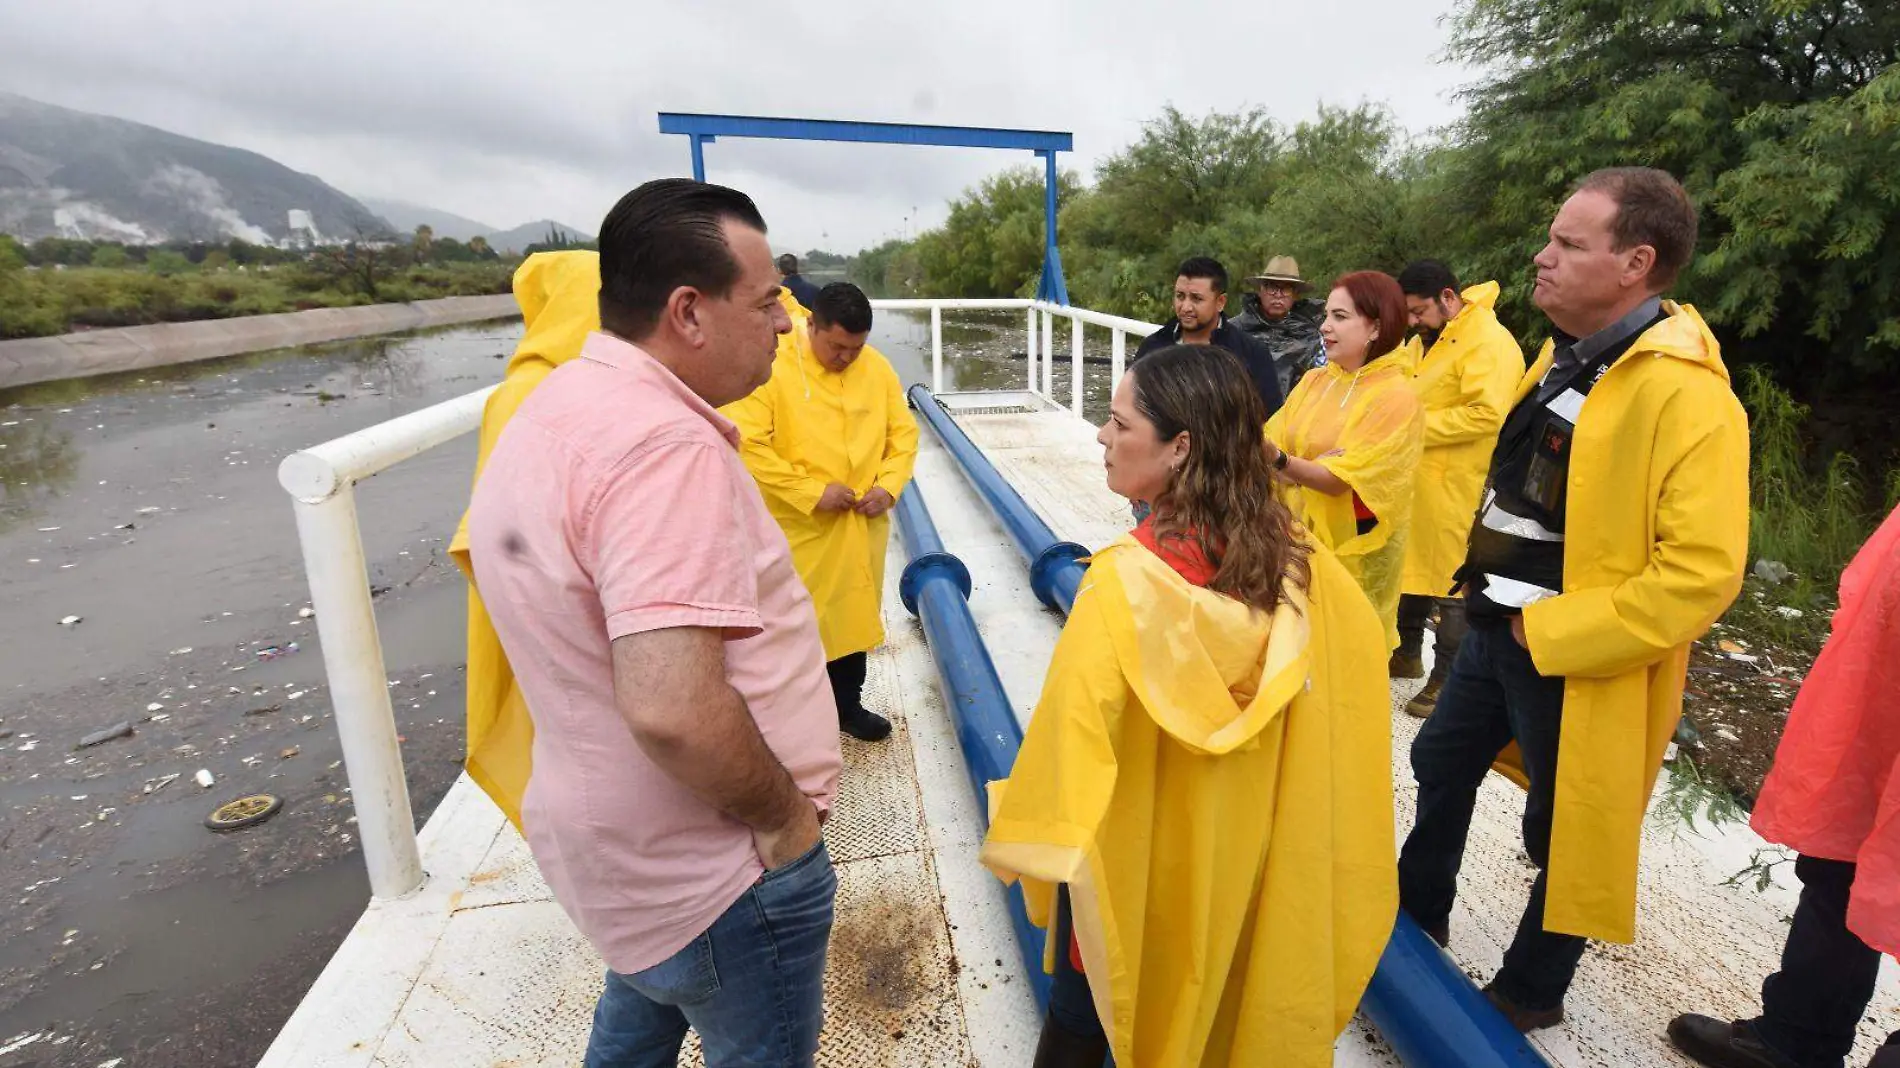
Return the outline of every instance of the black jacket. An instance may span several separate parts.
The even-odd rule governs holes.
[[[1310,370],[1319,364],[1324,348],[1318,329],[1325,309],[1320,301],[1310,298],[1296,299],[1287,315],[1279,320],[1268,320],[1260,313],[1258,297],[1252,293],[1242,297],[1243,311],[1234,321],[1235,326],[1265,346],[1273,358],[1280,387],[1285,394]]]
[[[812,310],[821,288],[797,274],[782,277],[781,285],[790,291],[795,300],[808,311]]]
[[[1211,336],[1210,344],[1224,349],[1239,358],[1253,381],[1265,407],[1267,416],[1271,417],[1285,402],[1271,354],[1266,347],[1243,331],[1224,315]],[[1137,349],[1134,360],[1156,350],[1179,342],[1180,328],[1178,320],[1170,319],[1162,328],[1145,339]]]

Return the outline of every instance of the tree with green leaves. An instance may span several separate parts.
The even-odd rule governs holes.
[[[1895,312],[1900,246],[1900,5],[1824,0],[1467,0],[1454,21],[1453,59],[1482,67],[1489,75],[1465,94],[1470,111],[1458,130],[1442,207],[1465,224],[1456,266],[1466,273],[1494,275],[1506,282],[1506,307],[1528,321],[1529,260],[1544,243],[1544,229],[1570,184],[1597,167],[1633,164],[1660,167],[1678,175],[1702,209],[1701,255],[1678,286],[1678,295],[1697,303],[1730,344],[1730,358],[1768,363],[1788,379],[1809,384],[1900,373],[1900,322]]]

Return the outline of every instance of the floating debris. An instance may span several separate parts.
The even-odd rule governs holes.
[[[269,661],[300,652],[300,645],[294,641],[285,646],[272,645],[261,648],[256,651],[256,658],[262,661]]]
[[[102,730],[84,736],[74,748],[80,750],[93,747],[114,740],[131,736],[135,733],[133,726],[129,721],[120,723]]]
[[[199,769],[194,775],[194,781],[202,788],[208,789],[214,786],[216,781],[213,775],[206,769]]]
[[[279,760],[285,760],[293,758],[300,754],[300,746],[289,746],[280,751],[279,756]]]
[[[304,607],[298,611],[299,618],[304,619],[314,618],[316,614],[313,608],[309,607]]]
[[[143,793],[150,794],[161,790],[181,777],[181,773],[172,773],[153,779],[147,780],[143,789]]]
[[[69,615],[60,619],[58,625],[64,627],[74,627],[83,622],[83,617],[76,615]]]

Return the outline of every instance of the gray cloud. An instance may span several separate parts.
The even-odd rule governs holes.
[[[1339,0],[1322,8],[1267,3],[1220,12],[1218,24],[1187,10],[1118,0],[1029,4],[973,0],[944,9],[847,0],[799,14],[755,0],[689,5],[562,0],[483,11],[447,0],[326,0],[243,6],[206,0],[90,0],[83,4],[0,4],[0,89],[262,152],[351,193],[408,200],[507,226],[546,216],[591,229],[617,195],[646,178],[689,171],[686,139],[657,133],[657,111],[697,111],[1073,130],[1078,150],[1061,163],[1087,174],[1101,157],[1127,144],[1168,103],[1193,113],[1259,104],[1287,124],[1311,114],[1320,102],[1386,101],[1415,132],[1456,118],[1449,92],[1470,76],[1440,63],[1443,12],[1398,0]],[[745,188],[761,203],[781,247],[854,249],[942,219],[945,200],[1000,168],[1036,162],[1028,153],[738,140],[707,146],[709,177]]]

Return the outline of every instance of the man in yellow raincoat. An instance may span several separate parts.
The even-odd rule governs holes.
[[[1526,851],[1539,868],[1522,921],[1486,994],[1523,1031],[1556,1024],[1587,938],[1633,941],[1641,823],[1660,763],[1679,717],[1689,647],[1731,603],[1741,586],[1748,527],[1748,428],[1713,336],[1693,308],[1659,299],[1694,253],[1696,209],[1672,176],[1646,168],[1614,168],[1587,176],[1563,205],[1538,256],[1534,299],[1558,331],[1520,385],[1493,455],[1489,483],[1461,570],[1470,627],[1434,710],[1414,742],[1411,763],[1418,785],[1417,819],[1400,860],[1401,903],[1423,928],[1444,942],[1478,785],[1492,762],[1529,790],[1523,824]]]
[[[792,547],[795,566],[813,598],[842,730],[862,740],[879,740],[891,733],[890,721],[862,706],[869,651],[883,642],[882,591],[891,509],[911,478],[920,433],[907,405],[900,379],[888,360],[867,342],[873,312],[863,292],[850,283],[834,283],[817,292],[809,318],[781,337],[771,380],[748,397],[722,409],[743,434],[742,456]]]
[[[599,257],[594,251],[541,252],[526,258],[513,277],[513,291],[524,318],[525,333],[507,367],[504,380],[485,405],[479,436],[477,478],[507,422],[529,395],[555,368],[578,356],[587,336],[599,329]],[[528,710],[476,586],[469,552],[466,516],[451,541],[450,554],[469,582],[466,693],[466,770],[517,828],[521,827],[520,806],[530,773],[533,730]],[[807,314],[782,290],[779,298],[796,324]]]
[[[1397,277],[1415,334],[1407,343],[1406,362],[1412,366],[1412,383],[1424,408],[1424,448],[1415,485],[1411,533],[1407,542],[1398,613],[1399,649],[1394,652],[1389,669],[1393,678],[1423,677],[1422,648],[1425,622],[1437,612],[1435,658],[1427,685],[1407,704],[1407,712],[1420,718],[1429,715],[1464,633],[1463,600],[1450,595],[1489,466],[1493,446],[1526,367],[1521,347],[1492,311],[1501,288],[1494,280],[1461,291],[1452,270],[1440,261],[1420,260],[1408,265]]]

